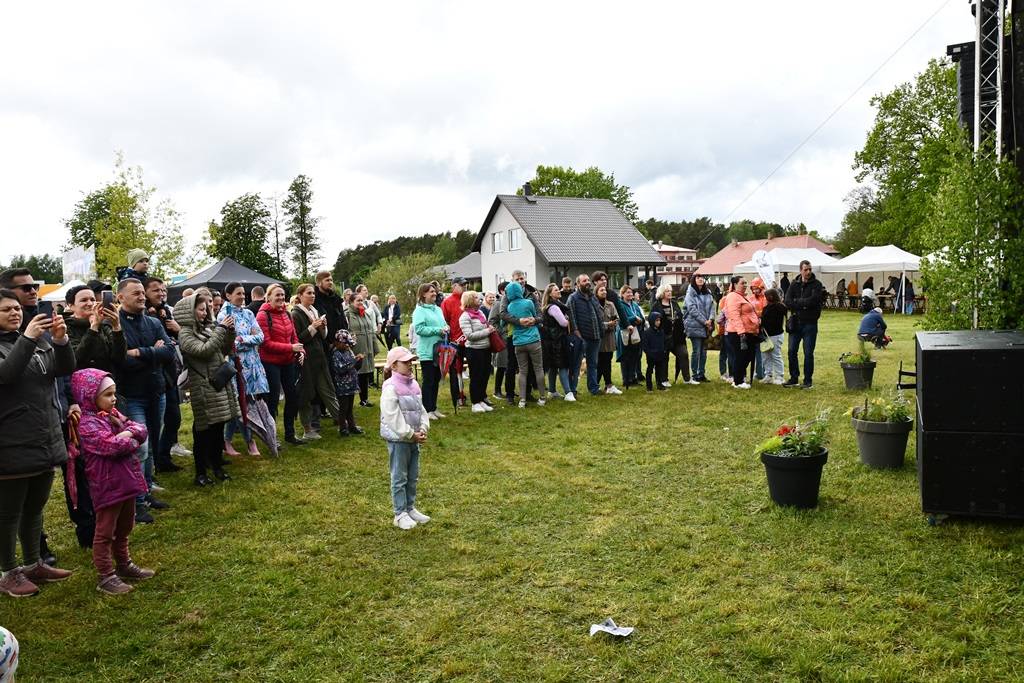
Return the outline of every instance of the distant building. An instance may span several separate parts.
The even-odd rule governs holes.
[[[672,285],[679,285],[689,281],[694,273],[706,260],[698,258],[696,250],[683,247],[679,247],[651,241],[652,246],[666,261],[666,265],[653,268],[634,268],[637,283],[643,283],[649,276],[658,284],[664,283]]]
[[[514,269],[524,270],[530,284],[540,287],[553,282],[560,283],[562,277],[603,270],[609,274],[609,286],[617,288],[624,284],[637,285],[636,267],[653,269],[666,264],[666,260],[609,200],[531,195],[528,182],[522,195],[496,195],[471,250],[479,252],[482,283],[484,290],[494,290],[499,282],[509,280]]]
[[[472,252],[455,263],[444,266],[445,276],[447,280],[452,280],[457,277],[461,277],[467,280],[470,288],[479,291],[482,283],[481,256],[480,252]]]
[[[753,254],[759,250],[769,251],[775,248],[814,248],[830,256],[838,257],[839,253],[835,248],[809,235],[794,235],[796,236],[774,237],[770,236],[766,239],[738,242],[734,240],[705,261],[695,272],[713,281],[724,282],[731,278],[735,265],[752,260]]]

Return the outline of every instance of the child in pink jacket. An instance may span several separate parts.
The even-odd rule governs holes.
[[[97,590],[112,595],[130,592],[134,588],[121,579],[145,579],[156,575],[153,570],[140,568],[130,559],[128,539],[135,521],[135,497],[148,491],[137,455],[140,444],[146,441],[148,433],[145,426],[130,420],[116,410],[116,388],[111,374],[95,368],[76,371],[72,377],[72,392],[82,411],[77,430],[78,446],[73,443],[69,450],[72,461],[77,457],[85,457],[86,473],[96,517],[96,528],[93,545],[93,559],[99,575]],[[72,500],[77,503],[77,490],[72,490]],[[116,562],[113,567],[111,554]]]

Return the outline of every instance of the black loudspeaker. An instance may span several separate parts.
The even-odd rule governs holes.
[[[917,461],[923,512],[930,513],[1024,518],[1024,331],[959,331],[918,333],[916,348],[918,406],[917,415]]]

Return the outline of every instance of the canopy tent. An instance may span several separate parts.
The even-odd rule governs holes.
[[[251,298],[251,291],[253,287],[258,286],[267,287],[271,284],[276,283],[283,285],[288,289],[289,283],[259,273],[242,265],[230,258],[225,258],[220,261],[189,278],[183,281],[168,286],[168,303],[173,304],[182,298],[182,292],[188,288],[208,287],[222,292],[228,283],[235,282],[241,283],[245,288],[247,298]]]
[[[74,287],[87,284],[77,279],[72,279],[57,289],[42,296],[41,300],[45,302],[64,302],[67,292]]]
[[[894,293],[895,297],[894,308],[897,312],[901,310],[900,302],[903,301],[903,291],[904,283],[912,274],[920,272],[920,257],[893,245],[867,246],[850,255],[822,268],[823,273],[836,273],[853,274],[855,279],[859,281],[861,275],[872,277],[879,276],[875,284],[875,292],[888,288],[887,274],[892,275],[900,274],[900,289]]]

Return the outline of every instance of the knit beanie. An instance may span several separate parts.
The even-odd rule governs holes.
[[[129,251],[127,254],[127,263],[128,267],[133,269],[136,264],[143,260],[149,260],[149,255],[143,250],[138,248]]]

